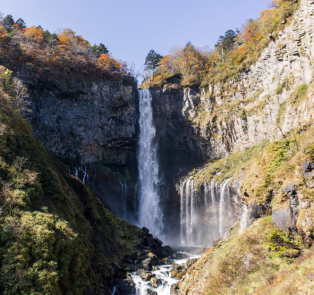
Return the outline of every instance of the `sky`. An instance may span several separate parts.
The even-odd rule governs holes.
[[[28,26],[39,25],[53,33],[62,28],[70,28],[93,44],[103,43],[107,46],[113,57],[126,61],[130,64],[134,63],[137,69],[142,69],[147,53],[152,49],[162,55],[167,55],[172,47],[176,45],[184,45],[189,42],[198,47],[208,46],[212,49],[220,36],[229,29],[240,28],[245,21],[251,18],[256,18],[268,7],[271,0],[13,0],[0,0],[0,10],[4,15],[12,14],[15,20],[22,17]]]

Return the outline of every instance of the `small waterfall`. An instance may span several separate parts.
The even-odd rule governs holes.
[[[220,200],[219,207],[219,232],[220,236],[222,236],[224,232],[228,227],[229,226],[226,226],[228,214],[228,202],[230,202],[229,191],[228,184],[229,180],[225,180],[221,185],[222,189],[221,190]]]
[[[160,205],[160,197],[158,192],[159,180],[159,166],[157,158],[157,153],[155,141],[156,131],[153,120],[152,97],[148,89],[140,90],[140,96],[139,109],[140,113],[139,122],[140,129],[139,144],[138,167],[139,165],[139,183],[140,187],[139,198],[139,225],[149,228],[151,232],[157,236],[161,236],[163,229],[163,214]]]
[[[180,240],[182,245],[197,246],[207,246],[214,241],[223,235],[224,231],[232,225],[235,220],[232,205],[230,200],[231,198],[229,186],[228,187],[229,180],[226,180],[219,186],[215,180],[203,183],[203,199],[201,196],[201,190],[198,183],[190,178],[181,181],[179,190],[180,196],[180,223],[181,227],[180,234]]]
[[[242,211],[243,209],[242,214],[240,222],[240,228],[239,233],[243,233],[244,231],[247,227],[248,210],[248,208],[244,203],[242,209]]]
[[[122,182],[120,179],[119,181],[121,186],[122,194],[122,203],[123,215],[123,219],[126,220],[127,220],[127,187],[128,189],[126,181],[121,174],[120,174],[122,178]]]

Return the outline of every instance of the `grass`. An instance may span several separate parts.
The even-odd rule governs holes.
[[[283,232],[278,229],[269,218],[262,218],[256,222],[242,234],[237,234],[230,238],[225,242],[220,244],[218,249],[213,248],[208,250],[189,270],[187,276],[180,282],[180,294],[189,294],[194,292],[192,290],[198,289],[200,294],[293,294],[311,294],[309,293],[292,293],[304,290],[310,290],[313,284],[310,280],[307,279],[307,274],[314,271],[314,254],[312,250],[305,250],[299,258],[290,258],[285,256],[286,253],[297,251],[293,248],[300,243],[290,238]],[[196,284],[194,279],[197,275],[199,278]],[[204,269],[204,275],[200,274],[202,269]]]

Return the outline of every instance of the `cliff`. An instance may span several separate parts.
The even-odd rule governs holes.
[[[33,79],[32,70],[24,66],[15,71],[15,75],[22,80],[29,90],[29,95],[26,99],[29,104],[25,116],[30,122],[37,137],[44,147],[69,166],[70,173],[80,179],[97,195],[104,204],[108,206],[118,215],[125,218],[124,214],[125,208],[130,212],[128,220],[134,219],[134,204],[135,186],[137,179],[137,159],[136,161],[138,126],[138,96],[137,85],[133,78],[128,76],[113,79],[109,77],[91,77],[83,73],[78,76],[73,76],[65,73],[56,77],[57,73],[53,73]],[[128,199],[129,203],[122,205],[124,199]]]

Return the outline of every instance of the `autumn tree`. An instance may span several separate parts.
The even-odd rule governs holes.
[[[98,44],[100,45],[93,44],[95,45],[91,46],[91,51],[94,56],[98,58],[99,58],[101,54],[109,54],[109,51],[107,47],[102,43]]]
[[[150,50],[150,51],[147,56],[145,60],[145,70],[148,71],[152,71],[153,73],[153,78],[156,68],[157,68],[160,61],[163,57],[164,56],[162,56],[154,51],[155,50]]]
[[[26,28],[24,29],[24,33],[28,41],[32,40],[36,42],[39,42],[43,40],[43,29],[34,26],[30,26],[32,27]]]

